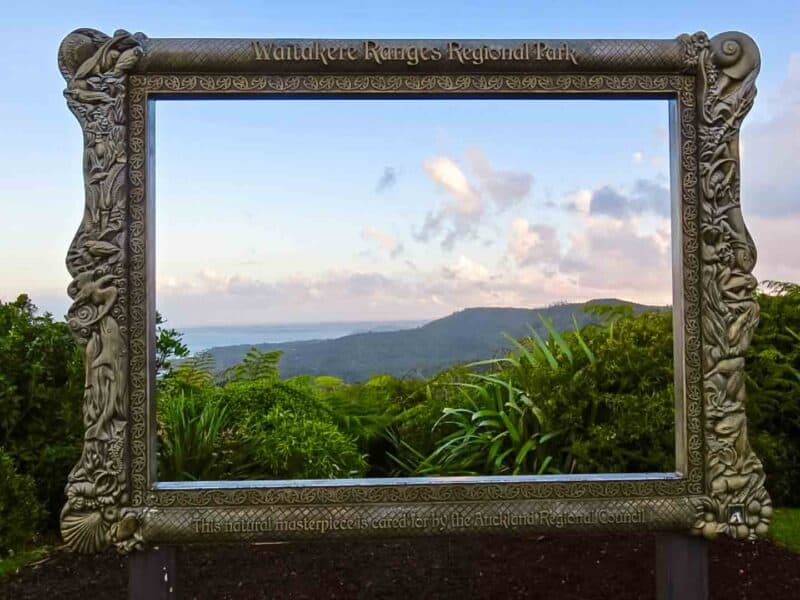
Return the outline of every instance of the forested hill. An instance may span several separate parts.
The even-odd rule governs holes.
[[[396,376],[429,376],[454,364],[499,356],[509,348],[509,343],[501,334],[506,333],[516,338],[530,335],[528,326],[534,327],[544,338],[547,334],[539,316],[551,319],[556,329],[562,331],[571,329],[573,314],[581,326],[593,318],[580,310],[587,304],[630,304],[636,312],[664,307],[651,307],[614,299],[600,299],[584,303],[563,304],[537,309],[509,308],[468,308],[417,328],[398,331],[360,333],[333,339],[256,344],[256,348],[263,351],[282,350],[284,354],[280,362],[281,377],[288,377],[301,374],[336,376],[350,382],[364,381],[374,374],[384,373]],[[233,345],[213,348],[209,350],[215,361],[215,369],[220,371],[239,362],[253,345]]]

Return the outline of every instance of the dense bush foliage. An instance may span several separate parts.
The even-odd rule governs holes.
[[[748,425],[750,439],[758,456],[763,460],[767,476],[767,487],[776,503],[795,506],[800,504],[800,286],[791,284],[766,284],[767,293],[760,294],[761,319],[747,355]]]
[[[168,373],[172,369],[173,359],[180,359],[188,357],[190,354],[189,348],[182,342],[182,334],[175,329],[166,327],[166,320],[160,313],[156,312],[156,332],[157,336],[156,353],[155,359],[156,363],[156,373],[162,374]]]
[[[41,508],[37,500],[34,482],[32,476],[17,473],[12,460],[10,456],[0,448],[0,559],[6,557],[9,552],[19,550],[25,543],[29,541],[37,529],[41,515]]]
[[[670,471],[674,468],[672,325],[669,311],[635,314],[624,306],[592,306],[590,319],[581,316],[570,332],[543,319],[505,358],[453,366],[428,379],[403,379],[377,374],[364,383],[350,383],[328,376],[279,377],[280,352],[251,351],[242,363],[217,374],[210,355],[189,356],[180,334],[158,319],[158,364],[159,476],[163,479],[226,479],[315,478],[473,473],[608,472]],[[28,536],[37,522],[53,529],[57,522],[67,475],[79,456],[82,437],[83,358],[66,324],[40,313],[25,295],[13,302],[0,303],[0,448],[0,477],[0,545],[9,546]],[[761,322],[747,356],[749,436],[768,473],[767,487],[778,504],[796,505],[800,496],[800,287],[790,284],[769,284],[759,295]],[[26,515],[6,516],[15,507],[8,495],[29,497],[34,489],[36,499],[25,499]],[[38,521],[38,505],[44,507],[44,520]]]
[[[445,409],[450,408],[455,409],[469,406],[468,398],[459,388],[457,384],[469,380],[471,371],[464,367],[453,367],[424,382],[418,383],[415,389],[404,397],[401,404],[404,410],[397,416],[392,425],[395,441],[401,440],[405,443],[396,449],[400,456],[404,455],[407,448],[413,448],[418,452],[427,455],[434,451],[440,439],[454,431],[447,423],[439,423],[435,426],[442,416]]]
[[[0,447],[4,448],[23,473],[31,474],[36,482],[38,499],[47,508],[49,525],[55,525],[64,498],[63,493],[68,473],[79,457],[83,430],[81,410],[84,382],[82,355],[74,341],[66,323],[54,321],[50,314],[38,315],[37,310],[26,295],[20,295],[15,302],[0,303]]]
[[[263,477],[310,477],[365,473],[370,476],[473,473],[606,472],[661,472],[674,470],[674,427],[672,323],[670,311],[635,314],[625,305],[588,307],[599,324],[591,324],[563,333],[544,320],[545,340],[532,328],[530,337],[514,341],[516,350],[504,359],[452,367],[427,380],[403,380],[379,374],[362,384],[348,384],[334,377],[298,377],[278,383],[277,356],[261,357],[267,366],[260,376],[252,368],[260,356],[247,355],[253,376],[271,382],[259,384],[277,393],[281,385],[294,387],[292,402],[274,402],[249,388],[241,393],[231,383],[214,389],[198,406],[227,406],[233,422],[240,424],[236,434],[221,435],[213,456],[232,473],[238,460],[246,477],[254,474],[247,461],[269,466]],[[749,355],[751,437],[769,472],[769,486],[778,502],[796,502],[800,485],[799,419],[800,366],[798,362],[800,308],[796,286],[785,286],[760,295],[762,325],[754,339]],[[193,371],[187,363],[173,373],[175,378],[209,380]],[[227,445],[235,437],[255,450],[243,455]],[[309,461],[310,454],[324,456],[327,447],[340,461]],[[246,373],[245,364],[227,372]],[[302,426],[309,419],[321,422]],[[351,458],[343,468],[343,456]]]
[[[214,480],[229,477],[234,463],[239,461],[233,455],[235,450],[230,412],[226,406],[213,397],[200,391],[192,392],[181,391],[173,394],[160,394],[158,401],[158,418],[160,426],[159,478],[166,480]]]
[[[489,375],[473,374],[472,381],[455,384],[464,395],[466,406],[457,408],[447,407],[442,410],[442,415],[431,429],[435,432],[445,427],[452,431],[436,441],[436,448],[427,456],[420,454],[406,441],[398,439],[398,447],[411,452],[411,461],[404,461],[400,456],[394,459],[405,473],[417,475],[468,475],[487,474],[492,475],[543,474],[551,472],[552,456],[543,453],[548,442],[561,433],[545,431],[545,418],[543,412],[525,393],[499,374]]]
[[[396,440],[401,456],[398,462],[406,473],[479,473],[484,474],[566,472],[637,472],[674,470],[674,423],[671,318],[669,312],[653,312],[635,316],[624,307],[598,307],[596,312],[604,318],[604,325],[590,325],[563,335],[546,319],[543,327],[550,333],[546,341],[532,328],[531,337],[514,342],[517,350],[505,359],[485,361],[472,366],[489,368],[491,375],[459,373],[458,391],[470,390],[467,403],[453,401],[452,397],[439,402],[450,406],[439,407],[433,397],[409,411],[430,424],[436,407],[441,418],[415,454],[414,438],[400,434]]]
[[[160,429],[159,477],[163,479],[244,479],[333,478],[364,476],[367,463],[355,439],[339,428],[329,406],[321,400],[317,390],[305,381],[278,381],[276,372],[254,369],[249,372],[256,379],[248,380],[241,372],[235,379],[242,379],[219,386],[202,384],[191,389],[161,389],[158,401]],[[251,363],[259,359],[253,354]]]
[[[645,472],[674,470],[674,418],[672,325],[670,312],[648,312],[637,316],[616,312],[605,325],[590,325],[562,336],[553,330],[543,347],[550,351],[550,361],[519,359],[518,366],[511,364],[511,377],[543,410],[549,423],[565,433],[559,438],[561,453],[557,462],[565,472]]]
[[[254,465],[251,476],[255,478],[324,478],[361,476],[365,472],[366,462],[358,449],[356,441],[337,427],[333,417],[312,388],[304,382],[283,382],[270,379],[261,379],[251,382],[232,383],[216,390],[217,397],[229,405],[238,429],[238,433],[251,452]]]
[[[387,454],[392,447],[386,435],[388,429],[402,410],[402,406],[406,397],[414,394],[420,383],[415,381],[402,381],[385,375],[375,375],[364,384],[347,384],[338,378],[322,376],[308,380],[336,426],[349,437],[355,441],[360,452],[367,464],[366,476],[385,476],[390,474],[394,465],[390,462]]]

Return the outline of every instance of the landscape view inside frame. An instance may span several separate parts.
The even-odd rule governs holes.
[[[159,481],[331,479],[480,475],[544,475],[675,471],[673,352],[669,100],[436,99],[168,100],[155,101],[155,260],[159,342],[157,346],[158,477]]]

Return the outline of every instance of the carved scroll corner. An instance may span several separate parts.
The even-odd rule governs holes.
[[[754,40],[746,34],[738,31],[729,31],[718,34],[711,38],[703,30],[692,34],[682,34],[677,38],[684,48],[684,64],[687,71],[707,70],[709,66],[704,64],[704,56],[710,60],[714,68],[719,70],[724,76],[734,81],[742,81],[749,75],[758,73],[760,66],[760,52]]]
[[[124,30],[116,30],[112,36],[91,28],[79,28],[68,34],[61,42],[58,52],[58,64],[60,72],[69,85],[74,80],[85,80],[89,75],[102,73],[120,75],[134,66],[143,52],[143,44],[147,38],[142,32],[130,33]]]
[[[100,552],[113,545],[119,553],[126,554],[132,551],[145,549],[141,525],[142,521],[140,513],[134,509],[109,506],[87,509],[76,508],[72,503],[66,503],[60,518],[60,526],[62,537],[67,547],[74,552],[82,554],[90,554]]]
[[[755,76],[760,68],[760,52],[754,40],[746,34],[738,31],[729,31],[718,34],[709,40],[709,47],[712,60],[722,74],[734,81],[741,81],[750,76]]]

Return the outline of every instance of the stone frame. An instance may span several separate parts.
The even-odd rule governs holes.
[[[757,252],[740,213],[738,131],[753,101],[760,58],[754,41],[740,33],[682,35],[673,40],[297,40],[153,39],[119,30],[111,37],[91,29],[78,29],[65,38],[59,50],[59,67],[68,84],[64,94],[84,133],[85,212],[67,256],[72,303],[67,320],[86,357],[86,381],[83,414],[86,431],[82,456],[69,475],[60,527],[67,546],[79,552],[97,552],[113,544],[123,552],[149,544],[481,532],[690,530],[711,539],[721,533],[740,539],[766,535],[772,509],[761,464],[747,441],[743,358],[759,318],[752,272]],[[288,481],[157,482],[155,477],[153,201],[152,176],[152,101],[165,97],[276,97],[530,97],[659,98],[671,100],[671,123],[676,421],[676,473]],[[401,59],[371,60],[365,55],[368,44],[389,48]],[[453,58],[452,45],[485,55],[481,62]],[[267,45],[295,55],[285,60],[265,60]],[[341,59],[321,61],[319,50],[327,48]]]

